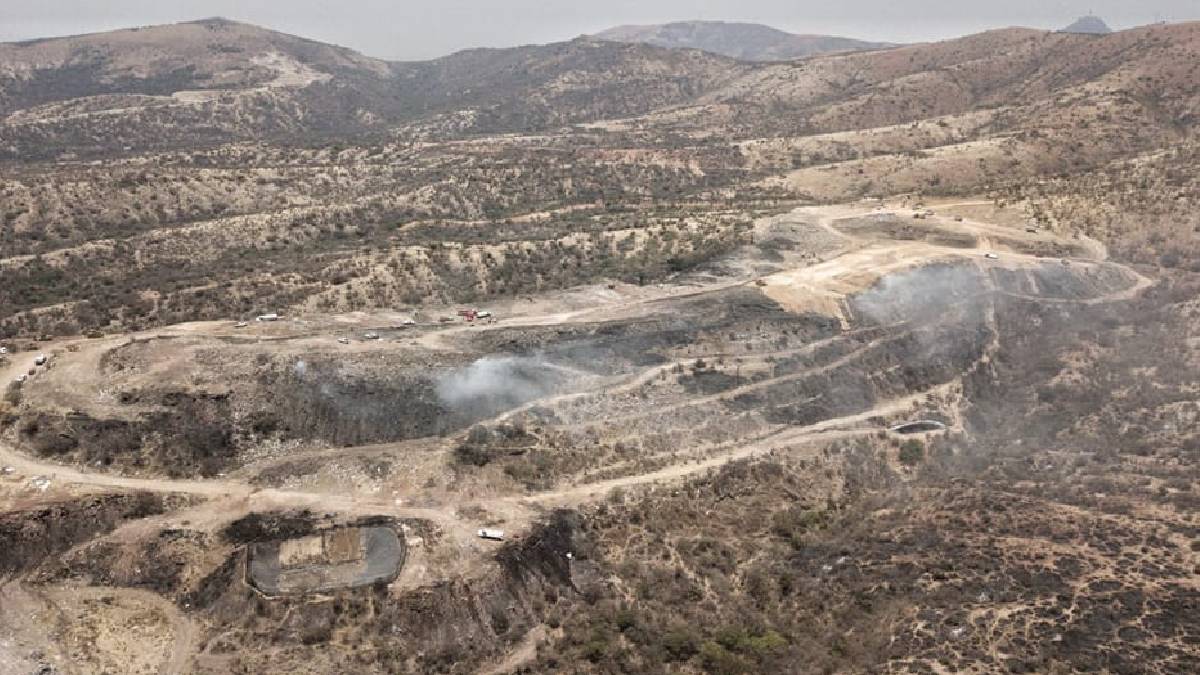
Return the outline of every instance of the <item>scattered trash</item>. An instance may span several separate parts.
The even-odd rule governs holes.
[[[34,361],[37,366],[42,366],[46,364],[49,358],[44,354],[39,354]]]
[[[6,347],[0,347],[0,355],[7,354],[8,352],[8,348]]]
[[[478,537],[482,539],[497,541],[503,541],[505,534],[503,530],[484,528],[478,530]]]
[[[965,632],[965,627],[956,627],[949,632],[953,638],[960,638]]]
[[[14,379],[18,383],[24,383],[28,378],[29,377],[25,374],[20,374]]]
[[[30,485],[39,491],[44,492],[48,490],[51,484],[50,479],[44,476],[36,476],[30,480]]]
[[[15,468],[11,466],[5,466],[0,469],[0,475],[10,475],[15,473]]]

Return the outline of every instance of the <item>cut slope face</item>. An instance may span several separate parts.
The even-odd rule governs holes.
[[[687,21],[655,25],[633,25],[619,26],[599,33],[595,37],[604,40],[641,43],[670,48],[698,49],[739,59],[754,61],[788,60],[829,53],[871,50],[896,46],[890,43],[872,42],[825,35],[802,35],[790,33],[762,24],[697,21]]]

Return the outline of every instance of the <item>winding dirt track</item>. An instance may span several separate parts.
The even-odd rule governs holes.
[[[659,296],[566,312],[510,318],[488,326],[448,328],[420,336],[419,343],[432,350],[447,349],[454,337],[464,332],[594,321],[642,315],[655,303],[713,293],[737,286],[762,286],[761,291],[787,307],[792,300],[803,308],[806,298],[844,298],[846,294],[867,287],[882,275],[939,260],[969,258],[981,266],[993,262],[981,260],[983,248],[955,248],[923,242],[882,240],[851,236],[835,228],[837,219],[878,213],[860,205],[804,209],[799,212],[842,239],[846,245],[839,255],[819,264],[769,275],[720,281],[691,291],[667,290]],[[191,495],[220,503],[222,515],[282,508],[298,508],[366,515],[381,514],[432,521],[464,542],[473,535],[472,527],[457,514],[457,505],[409,507],[363,495],[263,489],[235,479],[185,480],[127,477],[55,464],[25,456],[0,442],[0,462],[29,477],[41,475],[60,483],[112,490],[127,490]],[[518,517],[517,530],[529,525],[540,507],[590,502],[618,488],[677,480],[700,473],[730,461],[764,455],[784,447],[817,445],[833,440],[878,432],[877,426],[865,423],[872,418],[898,413],[932,392],[925,391],[882,403],[869,410],[803,427],[786,427],[705,458],[693,458],[650,472],[529,495],[517,495],[490,499],[484,505]],[[952,223],[956,231],[968,231],[985,244],[995,237],[1017,242],[1029,237],[1015,229],[973,221]],[[1130,286],[1108,296],[1075,301],[1030,297],[1039,301],[1099,303],[1131,298],[1153,282],[1128,267],[1119,266],[1130,280]],[[598,391],[631,388],[648,381],[663,371],[661,366],[638,373],[621,382],[607,382]],[[209,331],[226,335],[228,330],[212,323],[185,325],[152,332],[201,335]],[[1004,251],[1002,265],[1024,267],[1046,264],[1046,259],[1016,251]],[[21,354],[0,375],[6,381],[29,368],[34,355]],[[89,364],[104,345],[93,341],[83,354],[63,354],[62,360]],[[999,344],[991,312],[993,340],[972,369],[989,360]],[[595,392],[582,392],[532,402],[523,408],[569,400]],[[737,389],[672,405],[689,406],[734,395]],[[742,387],[744,391],[812,373],[785,375]],[[1102,246],[1094,245],[1095,258],[1076,261],[1080,265],[1095,265],[1106,257]],[[822,368],[831,368],[892,335],[879,339]],[[1036,237],[1044,242],[1049,235],[1040,232]],[[500,415],[504,420],[521,409]],[[934,388],[946,389],[951,383]]]
[[[592,322],[640,316],[656,309],[654,304],[712,293],[739,286],[758,288],[786,309],[803,311],[816,308],[840,315],[847,332],[797,348],[758,353],[754,356],[810,353],[855,333],[844,313],[844,298],[888,274],[936,261],[966,258],[981,266],[1029,267],[1046,264],[1046,259],[1007,249],[999,262],[982,259],[985,247],[995,240],[1021,241],[1026,233],[976,221],[955,222],[953,228],[976,235],[980,248],[961,249],[920,242],[883,241],[850,235],[835,228],[837,219],[875,212],[850,206],[805,210],[801,214],[845,243],[837,255],[817,264],[760,277],[746,276],[687,290],[671,289],[652,297],[564,312],[510,318],[485,326],[454,326],[420,335],[417,343],[430,350],[453,349],[455,338],[468,332]],[[362,494],[261,489],[238,479],[182,480],[120,476],[51,463],[21,454],[0,441],[0,463],[29,478],[46,475],[56,486],[65,484],[92,489],[178,494],[200,498],[201,504],[124,524],[107,537],[140,539],[168,526],[218,527],[247,513],[287,509],[303,509],[353,516],[383,515],[434,522],[460,557],[470,551],[481,552],[473,531],[478,524],[462,514],[464,504],[449,503],[415,507]],[[901,414],[932,394],[952,399],[962,377],[861,411],[806,426],[784,426],[709,449],[705,453],[680,456],[661,468],[605,480],[589,481],[583,476],[560,488],[529,495],[499,496],[477,501],[491,514],[502,517],[513,534],[525,532],[545,509],[596,502],[618,489],[674,482],[707,472],[729,462],[765,456],[781,451],[816,455],[829,442],[879,433],[878,418]],[[911,328],[900,323],[831,362],[799,372],[773,377],[716,394],[697,397],[626,416],[630,420],[721,400],[758,389],[834,369],[884,341],[901,338]],[[646,385],[681,362],[672,362],[619,378],[605,378],[587,391],[545,397],[497,416],[493,421],[503,421],[536,406],[553,406],[597,394],[614,395]],[[186,671],[194,655],[199,627],[168,604],[175,640],[160,669],[171,675]],[[999,290],[985,273],[990,295],[1004,294],[1041,302],[1096,304],[1134,298],[1153,282],[1128,267],[1117,266],[1130,281],[1128,287],[1104,296],[1073,300],[1020,295]],[[103,352],[123,338],[83,342],[79,352],[57,356],[56,372],[87,378]],[[991,338],[964,376],[988,364],[1001,345],[993,301],[984,311]],[[151,334],[198,335],[229,335],[228,327],[214,322],[167,327]],[[10,355],[8,368],[0,368],[0,381],[5,383],[33,367],[34,354]],[[531,655],[541,634],[533,632],[521,649],[490,672],[507,672]],[[1088,257],[1071,261],[1082,266],[1109,264],[1103,245],[1085,240]],[[962,431],[959,405],[950,405],[950,427]],[[64,405],[83,400],[77,392],[62,392]],[[357,449],[328,451],[334,457]],[[414,582],[425,578],[422,564]]]

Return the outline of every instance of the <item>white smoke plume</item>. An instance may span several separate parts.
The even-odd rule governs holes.
[[[887,324],[904,321],[920,321],[934,319],[954,306],[965,302],[976,304],[984,302],[981,296],[986,289],[981,271],[977,267],[962,265],[931,265],[884,276],[868,290],[852,298],[850,304],[857,317],[876,323]]]
[[[436,391],[441,400],[449,407],[458,409],[483,407],[496,408],[515,406],[551,393],[559,387],[563,380],[563,369],[538,357],[512,356],[488,356],[479,359],[467,366],[444,375],[436,383]]]

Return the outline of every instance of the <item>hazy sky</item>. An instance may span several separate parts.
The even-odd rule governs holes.
[[[223,16],[350,47],[377,57],[396,59],[427,58],[474,46],[502,46],[563,40],[623,23],[650,23],[689,19],[755,21],[797,32],[818,33],[897,42],[935,40],[997,27],[1016,25],[1055,29],[1088,12],[1095,12],[1117,29],[1159,21],[1200,20],[1200,0],[826,0],[0,0],[0,42],[219,16]]]

